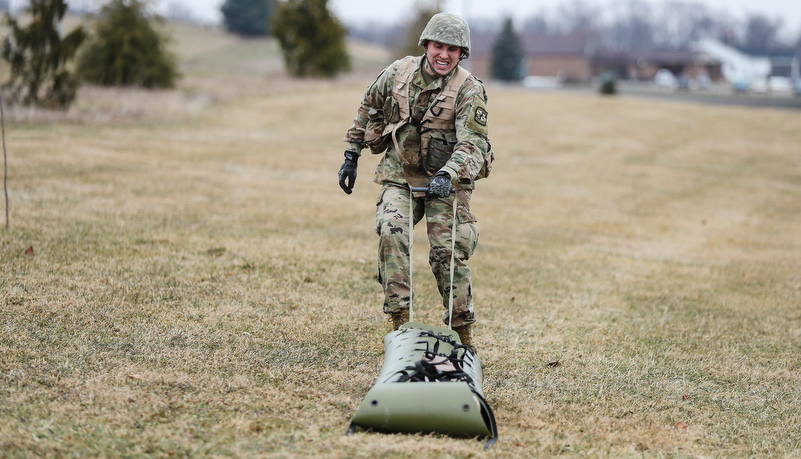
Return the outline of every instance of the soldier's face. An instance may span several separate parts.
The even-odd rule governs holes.
[[[448,45],[433,41],[428,41],[426,48],[426,58],[429,64],[429,68],[439,75],[442,76],[446,75],[458,65],[462,51],[459,47]]]

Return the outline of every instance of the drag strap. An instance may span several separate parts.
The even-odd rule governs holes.
[[[409,322],[413,322],[413,300],[414,296],[413,279],[413,265],[414,227],[414,197],[411,184],[409,184],[409,199],[410,203],[408,216],[409,222],[409,292],[410,296],[409,303]]]
[[[413,258],[414,236],[414,197],[411,184],[409,184],[409,212],[408,216],[409,222],[409,285],[410,289],[409,310],[409,321],[413,323],[413,301],[414,297],[413,278]],[[453,297],[453,291],[455,271],[455,252],[457,225],[458,194],[454,194],[453,205],[453,216],[451,232],[451,247],[450,270],[450,283],[448,305],[449,314],[448,329],[452,329]]]
[[[458,194],[454,194],[453,205],[453,216],[451,236],[451,248],[450,271],[450,279],[449,300],[448,304],[449,308],[449,319],[448,328],[452,329],[453,296],[453,292],[455,268],[454,266],[455,260],[455,249],[457,216]]]

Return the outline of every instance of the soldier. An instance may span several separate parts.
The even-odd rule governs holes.
[[[482,82],[459,65],[460,61],[468,57],[471,49],[469,26],[465,20],[454,14],[440,13],[431,17],[418,42],[426,50],[423,56],[408,56],[389,65],[366,90],[352,126],[345,135],[345,161],[339,172],[339,184],[347,194],[351,193],[356,180],[358,160],[363,149],[368,147],[373,154],[383,154],[375,172],[374,181],[383,186],[377,201],[375,230],[379,236],[378,263],[379,279],[385,294],[383,309],[396,329],[408,320],[411,294],[410,279],[409,219],[413,218],[415,224],[425,216],[430,247],[429,262],[447,310],[451,280],[452,225],[456,224],[453,285],[453,315],[445,314],[442,321],[453,326],[464,344],[472,347],[471,326],[475,321],[470,269],[466,263],[476,248],[479,233],[469,206],[475,180],[488,176],[493,157],[488,136],[487,96]],[[427,187],[426,192],[412,192],[411,187]],[[453,199],[459,200],[454,222]],[[410,198],[414,207],[410,215]]]

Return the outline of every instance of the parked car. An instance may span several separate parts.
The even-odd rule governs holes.
[[[768,80],[768,87],[771,93],[779,94],[784,93],[789,94],[793,92],[793,85],[791,79],[787,77],[771,76]]]
[[[735,93],[742,94],[747,93],[749,90],[749,85],[746,81],[740,80],[739,80],[732,83],[732,88]]]
[[[711,80],[708,74],[704,73],[700,73],[695,79],[696,83],[698,89],[705,90],[709,89],[711,85]]]
[[[660,69],[656,74],[654,78],[656,85],[666,90],[671,91],[675,90],[678,86],[678,82],[677,79],[670,70],[666,69]]]
[[[677,89],[687,91],[691,90],[691,86],[694,86],[694,82],[684,74],[680,74],[676,80],[677,82]]]

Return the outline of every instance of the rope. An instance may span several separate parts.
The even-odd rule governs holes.
[[[409,315],[409,321],[413,323],[413,299],[414,295],[413,282],[413,265],[414,227],[414,216],[413,212],[414,198],[411,184],[409,184],[409,195],[410,207],[408,216],[409,222],[409,286],[410,290]]]
[[[455,248],[456,234],[457,212],[457,204],[458,200],[456,195],[454,195],[453,202],[453,216],[451,236],[451,248],[450,271],[449,307],[449,321],[448,328],[452,330],[453,293],[454,278],[455,266],[454,268],[455,260]]]

